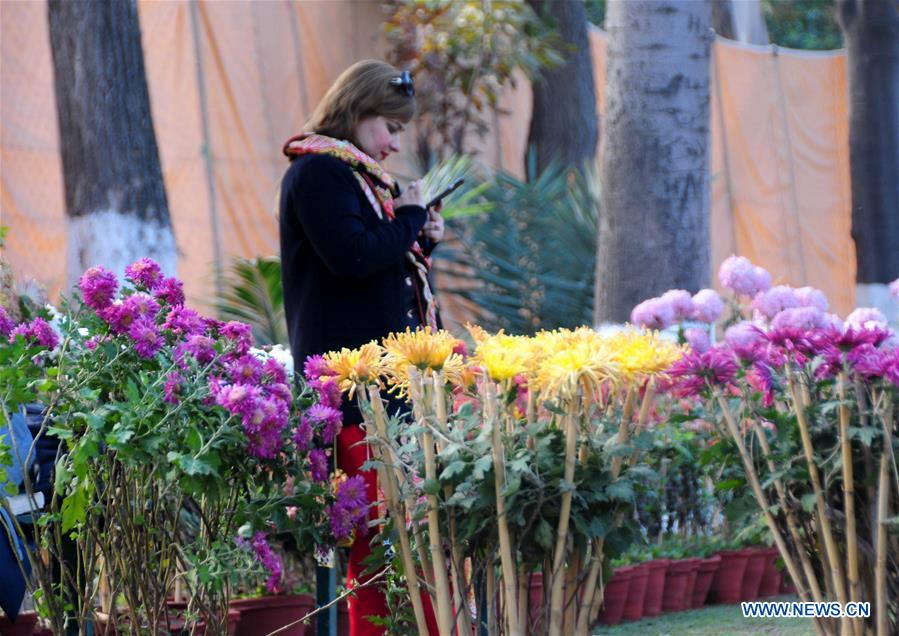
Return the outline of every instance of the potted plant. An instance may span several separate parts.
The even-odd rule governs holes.
[[[621,622],[629,594],[629,589],[635,568],[630,565],[614,570],[612,576],[605,585],[602,608],[597,619],[599,623],[606,625],[615,625]]]

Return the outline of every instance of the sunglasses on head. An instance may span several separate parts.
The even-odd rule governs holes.
[[[412,76],[408,70],[403,70],[400,76],[390,79],[390,84],[397,87],[408,96],[411,97],[415,94],[414,86]]]

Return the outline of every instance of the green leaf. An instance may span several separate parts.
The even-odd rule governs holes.
[[[440,480],[449,480],[454,476],[461,473],[465,470],[467,465],[464,461],[458,460],[452,462],[444,469],[440,475]]]
[[[546,550],[551,550],[553,543],[553,530],[550,524],[545,519],[541,518],[538,523],[535,532],[535,539],[540,546]]]
[[[621,501],[627,502],[632,501],[635,495],[632,484],[629,480],[620,479],[611,483],[605,488],[610,498]]]
[[[69,495],[65,497],[62,503],[62,530],[65,534],[85,521],[88,502],[88,493],[86,487],[79,485]]]
[[[472,474],[473,479],[479,481],[483,479],[485,474],[492,466],[492,458],[488,455],[484,455],[475,461],[474,468]]]
[[[439,481],[435,479],[431,478],[429,479],[425,479],[422,485],[422,489],[426,494],[435,496],[438,495],[441,490],[441,485]]]
[[[816,497],[814,493],[808,493],[802,496],[801,501],[802,508],[807,512],[811,512],[815,508],[816,504]]]

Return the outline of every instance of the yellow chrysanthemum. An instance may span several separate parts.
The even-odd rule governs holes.
[[[555,349],[547,352],[546,357],[540,363],[534,387],[547,399],[559,398],[571,400],[580,386],[586,396],[596,396],[604,383],[617,382],[620,377],[620,370],[606,341],[596,334],[569,331],[565,333],[557,333],[555,338],[545,337],[544,343],[558,345]]]
[[[465,323],[464,326],[469,333],[476,344],[479,344],[489,338],[490,334],[481,327],[470,323]]]
[[[629,330],[610,336],[611,347],[614,352],[614,359],[620,367],[624,376],[628,380],[643,381],[647,376],[658,375],[668,369],[683,353],[683,348],[673,342],[660,338],[657,332]]]
[[[332,376],[342,391],[348,392],[351,398],[357,384],[379,383],[383,350],[376,342],[370,342],[357,349],[344,348],[337,352],[330,352],[324,355],[324,359],[327,364]]]
[[[529,361],[534,349],[528,338],[517,336],[511,336],[500,333],[493,336],[489,336],[479,343],[474,359],[482,366],[489,377],[495,381],[503,381],[508,380],[519,374],[526,373],[529,367]]]
[[[409,379],[409,367],[413,366],[424,372],[429,369],[436,371],[445,369],[447,376],[459,374],[462,364],[461,357],[452,353],[458,341],[452,334],[443,330],[432,332],[429,326],[413,332],[407,328],[405,332],[390,334],[383,342],[386,353],[382,366],[382,370],[392,386],[402,395],[407,394]]]

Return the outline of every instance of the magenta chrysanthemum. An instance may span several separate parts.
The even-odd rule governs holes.
[[[244,354],[228,363],[226,369],[233,382],[240,382],[257,383],[262,375],[262,364],[258,358],[251,354]]]
[[[172,306],[182,306],[185,301],[185,297],[183,289],[183,283],[175,277],[165,277],[156,286],[153,291],[154,296]]]
[[[148,258],[142,258],[125,268],[125,274],[126,278],[135,284],[150,290],[154,289],[157,284],[162,278],[162,273],[159,264]]]
[[[668,374],[671,379],[675,395],[682,397],[691,397],[700,395],[710,387],[725,387],[731,384],[736,374],[738,368],[732,353],[727,348],[716,347],[701,353],[691,353],[681,358],[669,369]]]
[[[205,323],[202,317],[194,310],[181,306],[174,306],[168,313],[162,327],[179,335],[184,335],[203,334],[205,330]]]
[[[332,379],[327,379],[310,383],[311,387],[319,393],[319,403],[336,409],[340,409],[342,404],[342,393],[336,381]]]
[[[173,405],[177,405],[180,399],[180,392],[184,379],[178,372],[171,372],[166,376],[166,380],[164,384],[164,401],[169,404]]]
[[[231,341],[234,345],[234,350],[236,355],[241,355],[247,353],[252,345],[252,328],[250,325],[236,321],[229,321],[222,326],[219,330],[220,335]]]
[[[315,404],[306,412],[306,416],[316,428],[320,428],[322,437],[324,443],[330,445],[342,429],[342,412],[329,406],[319,404]]]
[[[265,379],[266,378],[268,383],[277,384],[287,384],[287,373],[283,364],[274,358],[267,358],[262,366],[262,373]]]
[[[84,303],[96,311],[107,308],[114,298],[118,288],[118,282],[114,273],[100,266],[95,266],[86,270],[79,279],[79,286]]]
[[[195,359],[201,364],[207,364],[215,358],[216,352],[214,347],[215,343],[213,339],[207,336],[197,334],[188,336],[186,340],[177,347],[175,351],[175,359],[180,362],[184,362],[184,357],[187,353]]]
[[[296,428],[293,435],[293,440],[297,448],[297,450],[303,452],[309,450],[313,436],[313,432],[312,425],[306,417],[302,417],[299,424]]]
[[[304,364],[304,374],[308,381],[317,381],[323,376],[329,375],[331,373],[327,363],[321,355],[308,356]]]
[[[320,483],[327,481],[329,472],[328,467],[328,462],[326,452],[322,449],[317,448],[310,451],[309,458],[310,473],[313,480]]]
[[[266,582],[266,588],[268,592],[273,593],[279,591],[279,585],[281,581],[283,573],[283,565],[279,556],[273,552],[263,532],[256,532],[251,542],[251,544],[256,560],[269,572],[269,576]]]
[[[0,338],[7,339],[16,325],[9,315],[4,307],[0,306]]]
[[[50,325],[42,318],[35,318],[29,322],[20,324],[11,331],[9,337],[9,342],[14,342],[17,336],[21,335],[26,341],[35,342],[39,345],[48,349],[54,349],[59,343],[59,337]]]
[[[703,289],[696,293],[692,298],[693,312],[691,317],[695,320],[706,323],[714,323],[721,315],[724,309],[724,303],[719,294],[715,291],[711,289]]]
[[[164,340],[158,331],[154,323],[147,319],[140,318],[134,321],[129,328],[128,333],[134,342],[134,346],[135,350],[140,357],[147,358],[152,358],[160,350],[164,343]]]

